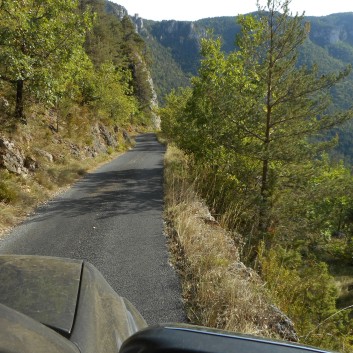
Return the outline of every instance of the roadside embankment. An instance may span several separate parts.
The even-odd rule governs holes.
[[[193,183],[188,177],[188,159],[181,151],[170,145],[167,151],[165,161],[165,198],[166,208],[165,212],[166,226],[166,231],[170,238],[170,244],[174,263],[179,271],[182,283],[183,295],[189,320],[194,324],[244,333],[297,341],[297,336],[292,321],[272,304],[264,288],[264,284],[256,272],[246,266],[240,261],[239,254],[234,238],[215,221],[205,204],[194,192]]]

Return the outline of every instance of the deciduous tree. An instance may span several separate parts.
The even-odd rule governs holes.
[[[64,68],[83,43],[86,31],[90,24],[90,16],[86,13],[82,15],[78,9],[78,0],[1,0],[0,5],[0,79],[11,83],[15,86],[16,94],[16,100],[15,117],[23,120],[24,98],[25,88],[39,96],[44,96],[47,100],[53,99],[55,95],[54,88],[54,81],[59,78],[58,71]]]

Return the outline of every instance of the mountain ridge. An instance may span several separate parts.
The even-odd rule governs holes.
[[[236,21],[237,16],[212,17],[193,21],[184,21],[168,20],[158,21],[146,20],[136,16],[132,18],[138,32],[145,41],[151,57],[151,73],[161,105],[164,101],[164,96],[172,90],[189,85],[191,77],[196,75],[201,57],[199,51],[201,38],[205,36],[208,29],[212,29],[214,36],[221,37],[224,51],[228,53],[236,49],[235,43],[237,34],[241,31]],[[300,65],[312,66],[317,64],[322,74],[342,70],[349,65],[353,65],[353,12],[331,14],[326,16],[305,16],[302,22],[309,22],[311,27],[308,38],[298,54],[298,61]],[[339,158],[343,158],[351,164],[353,160],[353,124],[349,122],[345,125],[329,132],[330,136],[338,134],[340,141],[334,153]],[[345,109],[352,106],[351,99],[353,95],[353,73],[345,81],[332,90],[333,101],[335,109]]]

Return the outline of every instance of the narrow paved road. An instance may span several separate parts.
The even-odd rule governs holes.
[[[177,276],[169,263],[165,237],[163,233],[163,163],[164,147],[157,142],[154,134],[145,134],[136,138],[137,143],[135,148],[106,165],[89,174],[69,190],[36,211],[33,216],[7,236],[0,243],[0,253],[13,254],[31,254],[75,258],[88,260],[100,270],[111,285],[119,294],[129,299],[138,309],[150,325],[163,322],[185,321]]]

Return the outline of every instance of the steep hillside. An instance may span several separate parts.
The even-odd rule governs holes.
[[[144,26],[137,29],[146,40],[148,45],[154,41],[160,44],[157,50],[155,45],[149,48],[153,54],[158,50],[161,51],[166,48],[169,55],[181,68],[185,76],[196,75],[200,59],[199,50],[199,43],[201,38],[205,36],[208,29],[212,30],[215,36],[221,36],[223,43],[223,48],[225,52],[229,52],[235,49],[236,35],[240,32],[240,27],[236,21],[236,17],[219,17],[203,19],[194,22],[178,21],[173,20],[167,21],[147,21],[143,20]],[[335,14],[323,17],[305,17],[304,21],[310,23],[311,27],[308,41],[301,53],[300,63],[310,65],[316,63],[325,70],[335,70],[353,62],[353,13],[344,13],[342,14]],[[135,18],[135,22],[142,20],[140,19]]]
[[[315,37],[308,37],[309,26],[300,15],[293,16],[288,9],[289,0],[277,1],[268,1],[265,16],[241,17],[239,21],[243,27],[237,42],[239,50],[226,55],[221,39],[209,38],[201,42],[202,58],[198,76],[193,78],[191,87],[169,96],[164,107],[160,111],[164,136],[186,154],[183,158],[189,167],[188,180],[192,180],[198,194],[207,204],[216,228],[217,222],[232,232],[232,237],[241,247],[240,257],[249,266],[258,271],[273,302],[291,318],[301,342],[340,352],[352,353],[352,303],[352,290],[353,181],[352,168],[329,158],[327,152],[331,146],[327,141],[327,131],[343,122],[353,121],[353,108],[340,110],[345,104],[351,105],[352,82],[345,64],[338,55],[331,55],[327,48],[343,43],[345,49],[350,47],[350,28],[339,25],[310,32]],[[181,232],[192,224],[190,217],[195,211],[187,210],[188,219],[185,226],[177,225],[177,238],[182,239]],[[190,242],[205,244],[213,236],[194,242],[198,235],[206,233],[193,228]],[[205,280],[216,284],[216,294],[221,293],[221,284],[226,276],[218,273],[218,280]],[[217,313],[227,306],[225,298],[240,296],[228,294],[222,297]],[[216,255],[214,263],[224,264],[225,256]],[[332,87],[339,83],[343,84],[334,91],[334,106],[331,102]],[[185,170],[173,164],[173,188],[175,184],[176,170]],[[221,314],[227,324],[232,321],[231,314]],[[197,267],[199,271],[208,256],[196,256],[203,261]],[[211,307],[217,307],[217,299],[212,296]],[[208,314],[206,320],[212,315],[218,325],[220,316]],[[207,254],[218,245],[207,246]],[[206,298],[210,297],[213,290],[208,288]],[[311,67],[316,60],[321,68]],[[217,32],[226,25],[218,23]],[[196,297],[197,290],[192,290],[192,299]],[[345,58],[349,57],[349,51],[345,50]],[[212,223],[209,216],[206,223]],[[262,321],[257,316],[256,323]],[[231,268],[227,262],[224,267]]]
[[[150,73],[146,45],[123,7],[104,0],[58,0],[54,2],[40,2],[35,12],[29,3],[10,2],[6,12],[0,9],[0,220],[0,231],[15,223],[40,201],[44,200],[59,187],[67,185],[90,168],[116,152],[124,150],[131,145],[130,134],[139,130],[157,128],[158,120],[154,112],[156,100]]]
[[[151,72],[155,88],[159,101],[163,104],[165,93],[170,91],[174,88],[188,85],[191,74],[185,73],[182,68],[180,63],[174,59],[171,48],[165,46],[151,34],[155,22],[144,20],[140,18],[134,18],[138,32],[143,38],[146,43],[151,62]]]

